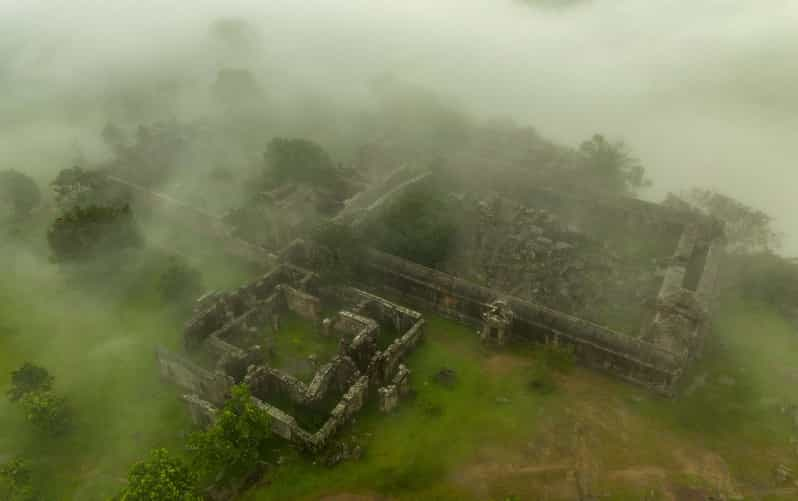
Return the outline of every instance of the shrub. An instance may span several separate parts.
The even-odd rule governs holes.
[[[162,299],[165,303],[180,306],[188,305],[202,293],[202,276],[200,272],[181,260],[173,257],[169,259],[169,264],[166,270],[162,275],[160,279],[159,288]]]
[[[149,459],[135,464],[128,475],[128,485],[117,498],[121,501],[198,501],[202,499],[196,492],[197,476],[182,460],[171,456],[166,449],[156,449],[151,452]]]
[[[189,447],[193,455],[193,463],[200,476],[207,481],[228,485],[242,478],[264,463],[267,457],[267,445],[271,435],[269,416],[255,404],[246,385],[233,386],[230,398],[219,412],[216,421],[207,430],[192,435],[189,440]]]
[[[8,392],[8,396],[11,401],[17,401],[31,392],[44,391],[50,390],[54,379],[46,369],[35,365],[29,362],[27,362],[18,369],[11,373],[11,388]]]
[[[48,242],[52,251],[52,258],[57,261],[74,261],[87,260],[109,251],[138,246],[142,240],[129,206],[119,207],[107,207],[91,206],[86,208],[78,206],[71,208],[53,222],[47,233]]]
[[[0,496],[7,501],[33,501],[38,498],[34,491],[32,480],[32,474],[26,461],[19,458],[15,458],[0,465]]]
[[[35,208],[39,206],[41,199],[41,194],[38,186],[32,178],[18,171],[12,169],[8,170],[0,171],[0,201],[4,201],[14,207],[14,215],[19,218],[25,217]]]
[[[333,160],[321,146],[311,141],[303,139],[297,139],[275,138],[269,143],[265,154],[265,158],[274,181],[278,184],[286,182],[299,182],[314,185],[320,185],[332,188],[340,181],[337,174]]]
[[[71,424],[71,416],[65,398],[57,395],[51,391],[36,391],[25,394],[20,401],[25,411],[26,419],[35,426],[39,428],[47,434],[55,436],[60,435],[67,431]]]

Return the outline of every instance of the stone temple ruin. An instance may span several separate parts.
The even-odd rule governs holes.
[[[229,292],[209,294],[198,302],[194,316],[185,329],[185,349],[200,364],[182,356],[159,349],[158,356],[162,376],[188,391],[184,398],[196,423],[209,424],[232,384],[247,383],[257,404],[271,417],[272,432],[308,450],[318,450],[324,447],[332,435],[361,409],[369,395],[376,395],[380,410],[391,411],[409,390],[409,371],[402,361],[423,337],[425,321],[420,313],[354,287],[321,287],[314,273],[285,263],[254,282]],[[294,370],[278,365],[280,338],[288,335],[283,328],[284,318],[292,314],[308,322],[307,335],[328,338],[337,346],[328,360],[310,360],[315,370],[303,381]]]
[[[184,333],[186,356],[158,350],[162,375],[187,391],[185,399],[196,422],[209,423],[233,383],[247,382],[256,401],[272,418],[274,433],[309,450],[318,450],[373,397],[382,411],[390,411],[409,390],[409,369],[402,363],[424,334],[424,320],[418,311],[430,312],[470,325],[485,344],[497,346],[519,341],[571,345],[579,363],[669,396],[676,392],[689,365],[701,354],[717,289],[719,262],[723,247],[723,225],[707,217],[633,199],[582,198],[538,188],[515,200],[492,195],[451,195],[449,210],[462,216],[457,252],[443,269],[432,269],[376,249],[368,249],[355,283],[333,287],[323,286],[313,268],[313,244],[297,239],[278,251],[248,247],[246,256],[273,268],[272,272],[233,291],[209,294],[200,299]],[[354,226],[379,223],[381,214],[406,191],[426,178],[424,173],[370,188],[347,202],[334,221]],[[309,335],[335,343],[324,361],[313,355],[284,364],[285,319],[293,316],[307,322]]]

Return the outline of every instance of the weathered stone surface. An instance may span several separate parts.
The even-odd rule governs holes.
[[[394,410],[398,406],[399,400],[399,395],[397,387],[392,384],[391,385],[385,386],[378,389],[378,403],[380,411],[384,413],[388,413]]]

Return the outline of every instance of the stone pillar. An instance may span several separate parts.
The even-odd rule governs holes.
[[[381,412],[386,413],[393,411],[398,406],[399,396],[397,386],[392,384],[378,389],[378,394],[379,408]]]
[[[400,397],[402,397],[408,394],[410,390],[410,371],[404,364],[400,364],[398,368],[397,372],[392,381],[392,384],[397,387],[397,390]]]
[[[483,343],[495,344],[499,346],[504,346],[509,338],[509,331],[511,327],[514,315],[508,304],[502,300],[497,300],[489,305],[488,310],[483,313],[483,324],[480,333],[480,338]]]

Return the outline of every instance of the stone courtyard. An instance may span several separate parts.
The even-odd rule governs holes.
[[[186,355],[179,355],[160,349],[158,353],[162,376],[188,391],[184,398],[196,423],[206,424],[212,421],[217,408],[224,402],[226,393],[233,384],[247,383],[256,402],[272,419],[272,432],[306,449],[317,450],[323,448],[334,433],[360,411],[369,397],[376,397],[378,407],[385,412],[391,412],[409,391],[409,370],[403,363],[405,356],[416,347],[424,333],[424,319],[420,313],[354,287],[319,287],[317,274],[288,264],[279,267],[253,282],[230,292],[208,294],[198,301],[194,316],[185,329]],[[310,364],[315,370],[306,382],[288,370],[273,363],[275,358],[287,356],[277,340],[288,334],[283,327],[284,319],[294,315],[304,320],[311,329],[304,334],[336,344],[326,360],[313,354],[290,361],[287,365]]]

